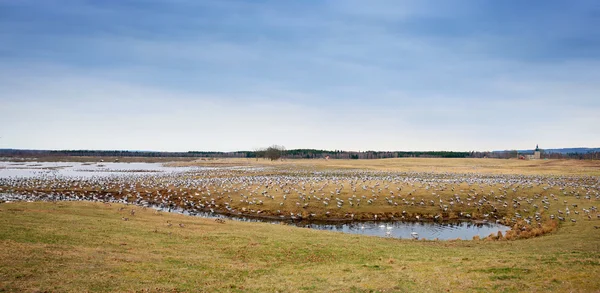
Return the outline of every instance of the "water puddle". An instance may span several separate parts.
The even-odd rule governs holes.
[[[24,163],[4,162],[0,162],[0,178],[33,178],[43,176],[72,177],[80,177],[87,178],[97,176],[101,177],[121,175],[160,174],[178,172],[185,172],[205,169],[202,167],[166,167],[159,163],[130,163],[108,162],[91,163],[69,162],[30,162]]]
[[[417,222],[391,221],[365,221],[343,222],[318,222],[285,220],[269,219],[239,216],[224,215],[208,212],[192,213],[179,209],[167,209],[153,207],[162,211],[179,213],[192,216],[197,216],[207,218],[216,218],[250,222],[259,222],[275,224],[284,224],[313,229],[363,235],[406,239],[449,240],[457,239],[468,240],[472,240],[476,235],[483,239],[493,233],[495,236],[500,230],[503,234],[511,228],[509,227],[494,223],[480,223],[468,222],[442,223],[425,221]]]
[[[457,239],[470,240],[475,236],[482,238],[486,237],[492,234],[497,234],[500,230],[503,234],[511,228],[503,225],[492,223],[482,223],[478,224],[471,222],[445,223],[425,222],[381,221],[349,222],[340,222],[330,223],[318,222],[285,220],[229,215],[225,215],[208,212],[190,212],[179,208],[169,209],[160,207],[148,206],[159,211],[177,213],[198,217],[241,221],[248,222],[260,222],[264,223],[293,225],[298,227],[362,235],[407,239],[448,240]],[[26,201],[33,202],[41,199],[30,195],[23,195],[0,193],[0,202],[9,202],[3,205],[9,204],[14,201]]]

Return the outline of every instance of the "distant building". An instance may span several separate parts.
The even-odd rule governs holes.
[[[540,159],[541,159],[541,150],[539,149],[539,145],[536,145],[536,147],[533,154],[529,154],[525,155],[525,159],[531,160]]]

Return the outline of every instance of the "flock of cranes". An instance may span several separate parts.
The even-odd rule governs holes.
[[[593,220],[600,219],[596,205],[600,199],[600,178],[592,176],[539,176],[442,173],[388,172],[358,170],[337,170],[323,171],[287,169],[258,169],[212,168],[179,173],[154,173],[83,177],[42,175],[32,178],[9,177],[0,179],[0,202],[15,199],[57,201],[76,201],[80,200],[127,203],[163,209],[182,209],[192,214],[202,212],[295,220],[346,221],[374,220],[429,221],[450,221],[469,220],[482,223],[490,221],[509,225],[522,230],[541,228],[546,222]]]

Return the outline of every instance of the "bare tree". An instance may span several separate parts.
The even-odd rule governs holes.
[[[285,151],[285,149],[283,146],[273,145],[272,145],[265,150],[265,158],[267,158],[273,161],[280,159],[283,155]]]
[[[256,148],[253,150],[256,160],[258,161],[259,158],[265,158],[266,149],[264,148]]]

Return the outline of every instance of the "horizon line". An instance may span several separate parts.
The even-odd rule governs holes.
[[[232,153],[255,152],[263,150],[264,149],[256,150],[242,150],[228,151],[206,150],[167,151],[149,150],[108,149],[44,149],[22,148],[0,148],[0,151],[10,150],[25,151],[48,151],[55,152],[66,151],[70,152],[79,151],[104,152],[122,152],[155,153],[190,153],[194,152],[215,153]],[[285,151],[302,150],[314,150],[326,152],[353,152],[357,153],[374,152],[498,152],[530,150],[528,149],[515,149],[493,150],[470,150],[466,151],[450,150],[357,150],[334,150],[311,148],[296,148],[286,149],[284,148]],[[581,146],[577,147],[546,148],[541,148],[541,150],[579,149],[600,149],[600,147],[584,147]],[[534,150],[535,148],[530,149]]]

